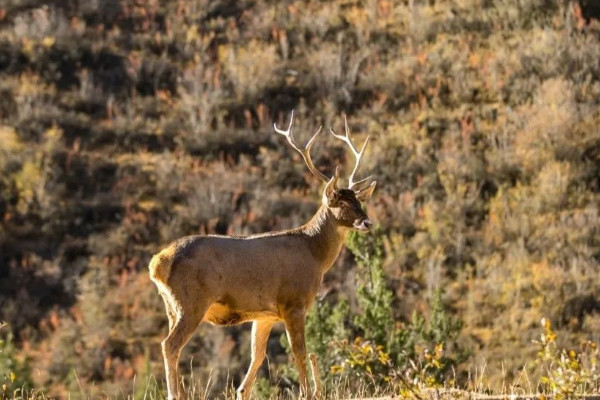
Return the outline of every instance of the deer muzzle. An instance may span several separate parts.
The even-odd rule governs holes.
[[[371,220],[369,218],[365,218],[363,219],[358,219],[353,223],[353,227],[358,230],[363,231],[368,231],[372,228],[373,224]]]

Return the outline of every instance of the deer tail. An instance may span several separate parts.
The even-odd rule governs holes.
[[[157,286],[166,284],[168,280],[170,275],[174,257],[173,249],[169,245],[169,247],[165,249],[153,256],[149,264],[149,270],[151,279]]]

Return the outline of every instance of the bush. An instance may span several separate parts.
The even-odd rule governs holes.
[[[368,235],[352,234],[346,243],[358,262],[356,277],[359,287],[357,293],[358,310],[351,310],[345,300],[339,300],[334,307],[328,301],[318,301],[307,317],[307,350],[318,355],[321,369],[328,372],[324,381],[326,386],[330,387],[337,382],[345,381],[356,390],[367,385],[369,393],[412,390],[423,387],[441,386],[455,383],[451,372],[467,359],[468,355],[457,342],[462,326],[462,321],[451,317],[442,302],[442,292],[434,292],[427,318],[415,311],[407,324],[397,320],[393,312],[394,293],[386,286],[388,281],[383,270],[384,253],[383,248],[384,236],[380,228]]]
[[[11,333],[8,333],[6,341],[0,339],[0,398],[20,398],[23,392],[33,387],[31,379],[31,372],[26,359],[19,359],[16,348],[13,341],[13,337]],[[7,324],[0,321],[0,331]]]
[[[543,318],[541,322],[543,331],[540,335],[540,339],[534,342],[539,348],[534,365],[541,373],[538,390],[551,395],[558,400],[569,399],[584,395],[597,390],[600,384],[600,373],[597,366],[600,361],[600,350],[596,342],[588,340],[583,341],[579,350],[559,348],[557,344],[557,336],[552,328],[550,320]]]

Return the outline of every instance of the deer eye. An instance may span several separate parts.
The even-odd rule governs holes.
[[[343,199],[340,202],[343,206],[349,208],[353,208],[353,204],[347,200]]]

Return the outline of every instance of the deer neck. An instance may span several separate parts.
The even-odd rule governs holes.
[[[323,274],[331,268],[338,256],[344,243],[348,230],[339,226],[336,221],[331,211],[328,207],[322,205],[310,221],[303,225],[301,229],[308,239],[311,250],[318,260],[321,271]]]

